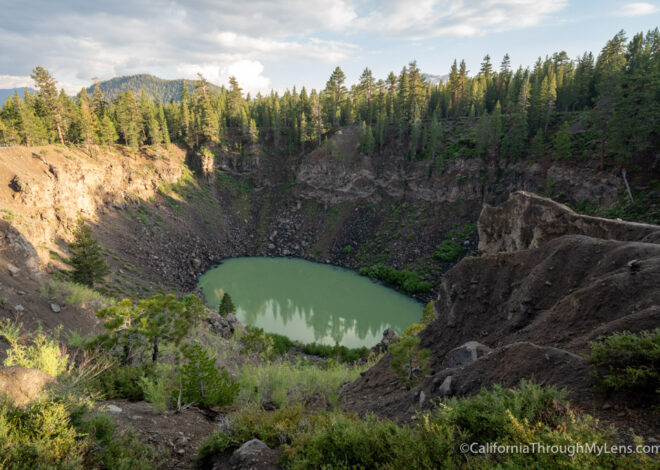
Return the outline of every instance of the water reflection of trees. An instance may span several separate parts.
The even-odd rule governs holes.
[[[406,299],[389,298],[393,293],[371,284],[364,278],[345,272],[334,272],[327,266],[295,261],[282,265],[286,260],[264,260],[253,273],[248,269],[223,269],[231,266],[221,266],[216,279],[206,279],[207,285],[213,285],[212,295],[207,300],[215,306],[219,303],[222,291],[230,292],[238,308],[243,311],[247,324],[257,324],[259,318],[270,317],[280,320],[284,326],[290,325],[293,330],[300,318],[311,329],[316,341],[329,337],[340,344],[348,332],[363,340],[368,336],[378,337],[388,325],[400,329],[404,328],[417,319],[410,315],[410,307],[416,308],[416,304],[410,305]],[[212,277],[216,273],[212,272],[207,275]],[[257,260],[243,260],[249,263]],[[401,305],[399,309],[392,305]]]

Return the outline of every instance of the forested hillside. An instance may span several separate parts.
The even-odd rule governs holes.
[[[106,100],[111,101],[115,99],[123,92],[129,91],[138,92],[144,90],[148,98],[155,98],[164,103],[172,101],[180,101],[183,84],[187,84],[189,93],[194,90],[195,84],[193,80],[186,80],[182,79],[174,80],[166,80],[147,74],[139,74],[139,75],[116,77],[99,83],[99,86]],[[88,94],[93,94],[95,86],[87,88]],[[209,84],[209,88],[220,91],[220,87]]]
[[[660,139],[660,33],[657,28],[645,34],[637,33],[629,41],[623,31],[608,41],[596,58],[589,52],[572,61],[564,51],[539,60],[531,67],[512,70],[508,54],[497,68],[486,55],[477,74],[471,76],[464,61],[453,61],[447,83],[428,84],[414,61],[400,71],[378,80],[367,67],[356,84],[348,88],[344,72],[337,66],[323,90],[295,89],[280,94],[245,96],[235,78],[231,78],[229,88],[217,88],[200,76],[191,90],[180,81],[165,81],[147,75],[115,79],[80,92],[74,99],[57,90],[54,78],[40,66],[33,70],[37,94],[26,92],[24,99],[16,94],[5,102],[0,115],[0,143],[34,145],[56,142],[80,145],[121,143],[133,147],[181,142],[195,147],[210,142],[241,152],[259,144],[274,152],[298,153],[319,145],[328,134],[344,126],[361,125],[361,152],[372,156],[381,153],[387,140],[392,138],[403,144],[410,159],[429,159],[441,169],[447,159],[481,155],[514,160],[552,154],[555,159],[594,159],[601,166],[635,162],[639,167],[656,166]],[[475,124],[459,136],[451,134],[452,122],[471,122]],[[141,85],[141,93],[132,92],[136,79]]]

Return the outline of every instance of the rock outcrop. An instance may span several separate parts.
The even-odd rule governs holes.
[[[40,260],[37,252],[32,244],[17,230],[7,221],[0,219],[0,262],[4,263],[6,268],[11,276],[17,276],[22,272],[28,275],[34,275],[39,272]]]
[[[426,408],[436,398],[448,395],[475,394],[483,387],[498,383],[504,386],[515,386],[523,378],[570,389],[573,402],[586,408],[596,407],[601,398],[592,392],[593,383],[588,362],[584,357],[589,343],[601,336],[624,330],[635,332],[656,328],[660,323],[660,227],[585,217],[549,200],[527,193],[517,193],[498,208],[485,207],[479,220],[483,256],[465,258],[444,275],[435,304],[437,316],[419,335],[421,347],[431,350],[432,374],[411,390],[402,389],[391,372],[387,355],[346,390],[343,399],[345,408],[356,411],[374,411],[389,417],[410,418],[419,405],[422,390]]]
[[[651,243],[660,243],[660,227],[653,225],[619,221],[581,215],[564,205],[528,192],[519,191],[512,194],[504,204],[496,207],[485,205],[480,216],[478,224],[480,250],[487,253],[510,252],[539,247],[552,239],[566,235],[583,235],[588,237],[609,240],[646,242]]]
[[[45,385],[54,381],[52,376],[37,369],[15,366],[10,367],[0,367],[0,396],[5,395],[17,406],[23,406],[33,400],[38,399]]]

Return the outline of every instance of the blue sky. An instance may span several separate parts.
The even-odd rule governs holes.
[[[410,61],[415,59],[423,72],[442,75],[447,73],[453,59],[465,59],[470,71],[477,72],[483,56],[489,53],[496,68],[506,52],[510,54],[514,67],[532,65],[537,57],[564,50],[573,58],[588,50],[597,54],[608,39],[623,28],[629,35],[660,26],[660,0],[637,2],[599,0],[418,0],[414,2],[359,0],[294,0],[282,1],[188,0],[152,1],[71,0],[55,2],[46,0],[0,0],[0,88],[29,85],[30,70],[38,64],[51,71],[68,92],[74,92],[95,76],[103,80],[119,75],[150,73],[165,78],[194,78],[199,71],[212,82],[223,84],[234,74],[245,90],[252,91],[283,90],[294,85],[321,88],[336,65],[342,66],[349,84],[356,82],[365,65],[370,67],[377,78],[384,78],[391,70],[397,73]]]

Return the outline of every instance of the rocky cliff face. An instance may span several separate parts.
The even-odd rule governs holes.
[[[577,234],[600,239],[626,241],[636,241],[652,243],[660,243],[660,227],[652,225],[618,221],[580,215],[563,205],[549,199],[525,192],[515,192],[505,203],[495,207],[485,205],[481,213],[478,226],[479,234],[479,250],[488,253],[506,251],[510,252],[539,247],[551,240],[566,235]]]
[[[96,221],[105,211],[122,209],[140,199],[146,200],[154,196],[161,184],[175,182],[181,178],[185,154],[175,148],[170,152],[160,154],[146,153],[136,156],[128,155],[116,150],[97,149],[95,155],[91,157],[79,150],[50,146],[30,148],[16,147],[0,149],[0,180],[8,182],[0,187],[0,196],[4,219],[10,222],[35,248],[39,254],[42,264],[48,263],[50,250],[58,250],[57,242],[68,238],[68,232],[78,216]]]
[[[560,205],[528,193],[516,193],[498,208],[485,207],[479,220],[480,241],[484,254],[478,257],[467,257],[443,276],[435,304],[437,318],[420,333],[421,347],[431,349],[433,374],[412,390],[403,389],[390,373],[388,356],[347,389],[344,399],[347,408],[362,411],[367,409],[398,418],[408,418],[417,408],[429,406],[430,399],[448,395],[477,393],[481,387],[497,383],[513,387],[523,378],[533,378],[539,382],[569,388],[575,403],[589,411],[602,406],[602,398],[591,393],[592,381],[584,354],[588,351],[588,343],[600,336],[623,330],[636,332],[657,327],[660,323],[660,246],[657,239],[660,227],[581,217]],[[452,367],[447,367],[449,356],[470,358]],[[471,354],[470,341],[483,345],[482,354]],[[656,426],[650,417],[645,424]]]
[[[366,157],[358,153],[358,131],[354,127],[339,132],[320,148],[300,156],[273,156],[251,151],[242,156],[215,147],[214,157],[195,155],[173,145],[169,150],[144,150],[138,155],[126,153],[120,148],[98,149],[92,157],[79,150],[55,146],[28,149],[19,147],[0,149],[0,196],[2,216],[29,242],[39,255],[40,264],[48,270],[66,267],[58,260],[67,256],[66,244],[74,221],[81,215],[93,226],[94,235],[101,240],[113,272],[102,287],[115,297],[148,295],[159,289],[192,290],[200,274],[226,257],[251,255],[294,256],[354,268],[381,262],[399,269],[416,269],[424,279],[435,283],[456,261],[444,262],[431,257],[439,244],[451,237],[462,246],[461,256],[477,254],[477,233],[472,229],[484,202],[494,204],[503,201],[508,193],[518,189],[541,190],[551,176],[554,187],[571,197],[584,198],[593,203],[608,204],[616,194],[621,182],[612,176],[578,168],[497,162],[479,158],[446,160],[443,164],[408,160],[394,142],[384,156]],[[435,290],[418,296],[425,301],[435,296]],[[195,177],[188,167],[200,172]]]

